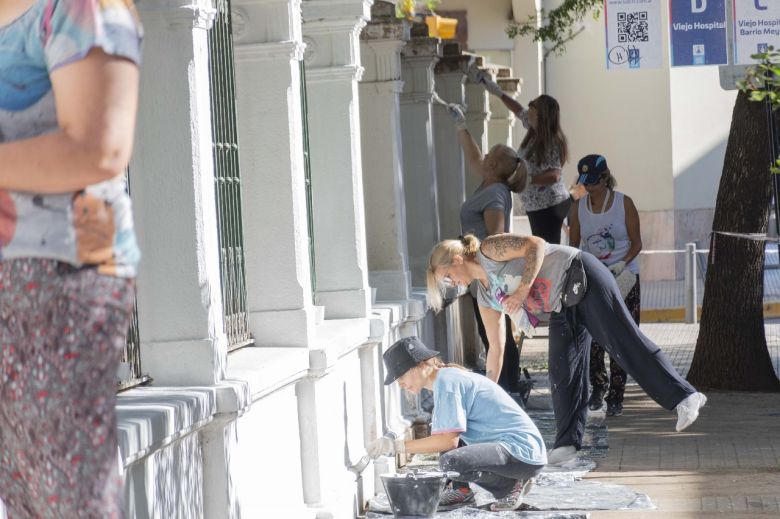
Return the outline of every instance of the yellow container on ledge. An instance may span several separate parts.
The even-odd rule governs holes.
[[[426,24],[428,25],[430,37],[437,37],[443,39],[452,39],[455,37],[458,20],[453,18],[446,18],[436,15],[426,16]]]

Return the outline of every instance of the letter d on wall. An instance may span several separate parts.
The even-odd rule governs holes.
[[[707,0],[691,0],[691,13],[701,13],[705,11],[707,7]],[[760,0],[756,0],[757,3]]]
[[[761,4],[765,0],[754,0],[754,4],[756,9],[759,10],[766,10],[769,8],[766,6]]]

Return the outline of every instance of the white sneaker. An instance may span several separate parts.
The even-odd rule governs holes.
[[[697,392],[690,395],[684,399],[675,407],[678,415],[678,420],[676,426],[676,431],[681,432],[695,422],[699,414],[700,409],[706,404],[707,400],[706,396],[699,392]]]
[[[575,458],[577,453],[576,447],[572,446],[562,446],[554,449],[548,453],[548,465],[560,465],[565,463]]]

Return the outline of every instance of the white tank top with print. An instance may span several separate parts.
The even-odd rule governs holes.
[[[593,213],[588,207],[588,197],[584,197],[579,201],[578,214],[580,226],[581,249],[591,253],[608,266],[623,260],[631,245],[626,225],[626,219],[623,193],[615,192],[611,207],[603,213]],[[627,266],[634,274],[639,274],[638,258],[634,258]]]

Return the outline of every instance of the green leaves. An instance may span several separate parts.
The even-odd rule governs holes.
[[[414,19],[416,15],[422,11],[427,11],[431,13],[441,4],[441,0],[395,0],[395,12],[397,18],[401,18]]]
[[[767,100],[771,103],[774,110],[780,108],[780,51],[776,50],[772,47],[769,47],[767,52],[752,55],[751,57],[759,61],[757,65],[749,68],[745,80],[737,82],[738,88],[749,95],[749,100],[757,102],[762,102]]]
[[[780,52],[770,46],[767,52],[751,55],[752,58],[759,61],[757,65],[749,68],[745,80],[737,81],[738,88],[748,95],[750,101],[759,102],[769,101],[773,111],[780,109],[780,65]],[[780,159],[776,159],[774,163],[770,165],[771,174],[780,174]]]
[[[580,33],[583,29],[581,23],[587,14],[592,14],[594,19],[598,19],[603,8],[603,0],[564,0],[560,6],[550,11],[541,10],[541,20],[536,16],[530,16],[525,22],[512,22],[506,29],[506,33],[510,38],[530,36],[536,41],[540,41],[551,44],[546,54],[552,53],[561,54],[565,53],[565,45]]]

